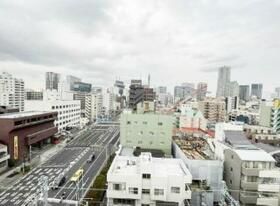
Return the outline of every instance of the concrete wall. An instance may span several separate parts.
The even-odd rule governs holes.
[[[122,146],[129,147],[139,147],[147,149],[158,149],[164,151],[166,155],[171,155],[171,144],[173,124],[173,117],[168,115],[148,114],[136,114],[124,113],[121,115],[120,134],[120,142]]]
[[[188,159],[183,152],[176,143],[173,142],[172,145],[173,153],[175,158],[179,158],[183,160],[187,167],[190,171],[193,177],[193,180],[206,180],[208,185],[209,186],[210,186],[212,190],[217,190],[213,194],[212,198],[215,202],[219,202],[222,198],[223,182],[223,162],[219,160],[196,160]],[[206,197],[210,196],[209,195],[208,193]]]

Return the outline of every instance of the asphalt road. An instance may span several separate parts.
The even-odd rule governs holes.
[[[85,131],[70,142],[63,149],[53,156],[44,164],[34,169],[16,183],[0,194],[0,205],[12,206],[17,205],[23,206],[32,205],[31,202],[37,199],[39,192],[40,194],[39,178],[43,176],[48,176],[48,186],[52,183],[56,177],[62,173],[66,176],[66,182],[62,187],[55,190],[49,189],[48,194],[48,198],[57,200],[62,202],[62,195],[63,193],[67,200],[76,200],[85,196],[86,191],[106,160],[106,156],[111,153],[113,145],[118,141],[119,135],[119,126],[115,125],[94,125],[85,130]],[[84,174],[80,180],[76,183],[70,182],[70,179],[76,171],[81,168],[84,168]],[[95,160],[89,163],[87,161],[94,152],[95,156]],[[50,205],[61,205],[61,203],[50,203]]]

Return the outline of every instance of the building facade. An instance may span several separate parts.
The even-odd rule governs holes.
[[[216,97],[225,97],[230,96],[230,90],[231,72],[231,68],[227,66],[224,66],[219,68],[218,76],[217,89]]]
[[[44,100],[39,102],[37,101],[33,101],[29,100],[31,101],[26,101],[26,111],[50,111],[57,112],[57,118],[54,123],[56,127],[58,127],[58,131],[66,130],[68,126],[69,127],[79,127],[80,125],[81,111],[81,105],[80,101],[72,100],[60,100],[46,101]]]
[[[231,193],[233,197],[241,203],[241,205],[257,205],[278,206],[279,198],[280,187],[279,183],[280,175],[280,170],[275,167],[275,159],[269,154],[262,150],[255,148],[255,149],[242,147],[242,149],[229,149],[225,150],[225,180],[229,189],[232,190]]]
[[[10,155],[8,153],[8,147],[6,145],[2,144],[0,144],[0,173],[4,172],[8,167],[8,160],[10,159]]]
[[[261,99],[262,98],[263,86],[262,84],[252,84],[251,87],[251,97],[254,96],[258,98],[259,99]]]
[[[26,91],[25,94],[25,100],[43,100],[43,92],[35,91],[34,91],[28,90],[30,91]]]
[[[237,81],[233,81],[231,82],[230,83],[230,95],[228,95],[232,97],[239,96],[239,85]]]
[[[0,105],[5,106],[10,106],[10,107],[19,109],[20,111],[24,111],[24,98],[25,94],[24,89],[24,82],[23,80],[14,78],[12,75],[6,72],[2,72],[4,73],[0,74]]]
[[[58,90],[58,86],[60,79],[60,74],[53,72],[46,72],[45,77],[46,90]]]
[[[240,85],[239,88],[239,96],[240,100],[245,101],[243,102],[248,102],[250,99],[250,86],[248,85]]]
[[[103,115],[103,98],[102,93],[94,93],[96,94],[91,93],[93,94],[89,94],[86,96],[85,111],[85,117],[90,121],[95,121]]]
[[[173,117],[168,115],[155,114],[151,113],[139,114],[134,114],[130,112],[125,112],[121,115],[120,126],[120,142],[122,146],[127,147],[139,147],[145,149],[156,149],[161,150],[167,155],[171,155],[171,144],[173,124]]]
[[[51,139],[58,130],[54,123],[54,122],[57,117],[57,112],[39,112],[31,111],[29,112],[11,113],[0,115],[0,141],[4,144],[8,146],[8,150],[11,160],[16,164],[22,163],[22,161],[29,158],[29,149],[30,145],[38,144],[42,144],[46,139]]]
[[[140,157],[126,156],[116,156],[107,174],[107,182],[108,186],[107,193],[107,205],[110,206],[118,205],[151,206],[185,206],[190,205],[191,194],[190,185],[192,181],[192,176],[182,160],[178,159],[153,158],[150,153],[141,153]]]
[[[205,99],[204,101],[200,101],[198,105],[199,110],[200,110],[205,118],[210,122],[224,122],[226,118],[226,115],[225,102],[219,99],[212,99],[208,98],[210,99]]]
[[[206,98],[208,86],[207,83],[203,82],[199,82],[197,85],[197,89],[196,93],[197,97],[197,100],[200,101],[204,100]]]

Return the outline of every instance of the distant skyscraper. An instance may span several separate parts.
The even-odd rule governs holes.
[[[60,74],[52,72],[46,72],[45,80],[46,82],[45,81],[46,85],[46,89],[49,90],[58,90],[58,85],[60,78]]]
[[[251,97],[254,96],[255,96],[260,99],[262,98],[262,94],[263,86],[262,84],[252,84],[251,87]]]
[[[200,101],[204,100],[206,98],[207,90],[207,83],[203,82],[199,82],[197,85],[197,93],[196,91],[197,96],[197,100]]]
[[[182,82],[181,86],[175,86],[174,91],[174,96],[175,100],[179,100],[184,99],[188,97],[193,97],[194,92],[195,88],[195,84],[194,83],[190,83],[187,82],[183,83]]]
[[[239,97],[241,101],[245,101],[245,102],[249,101],[250,97],[250,86],[248,85],[240,85],[239,88]]]
[[[156,93],[159,94],[166,94],[167,92],[167,87],[165,86],[159,86],[158,88],[157,86]]]
[[[276,94],[275,98],[280,98],[280,87],[276,87],[278,88],[275,88],[275,96]]]
[[[11,74],[4,72],[1,74],[0,75],[0,105],[3,106],[8,106],[19,109],[19,111],[24,111],[24,100],[25,96],[24,81],[20,79],[13,78],[13,76]]]
[[[150,87],[151,79],[150,73],[148,76],[148,87]]]
[[[83,81],[79,78],[71,75],[69,75],[66,77],[66,81],[69,88],[67,89],[73,91],[74,89],[74,85],[76,82],[80,82]]]
[[[230,96],[230,90],[231,72],[231,68],[227,66],[222,66],[224,67],[219,68],[218,78],[217,87],[217,91],[216,96],[219,97],[225,97]]]
[[[230,82],[230,95],[228,96],[235,97],[239,97],[239,85],[237,81],[234,81]]]

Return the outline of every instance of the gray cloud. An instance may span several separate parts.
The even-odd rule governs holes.
[[[23,77],[29,82],[28,76],[22,73],[22,69],[30,68],[33,73],[37,72],[39,77],[43,78],[42,73],[48,70],[78,75],[87,81],[108,86],[117,75],[123,78],[145,76],[151,72],[154,85],[158,85],[163,83],[169,86],[173,86],[184,81],[208,81],[211,90],[215,90],[216,80],[212,73],[216,72],[218,67],[222,65],[230,65],[233,69],[233,76],[242,83],[246,82],[250,74],[254,73],[256,81],[263,82],[270,89],[278,84],[278,80],[273,73],[277,72],[280,61],[276,54],[280,51],[278,40],[280,33],[280,25],[279,1],[273,0],[268,2],[264,0],[252,1],[233,0],[229,1],[179,0],[172,1],[166,0],[121,0],[117,1],[111,0],[51,0],[47,1],[35,0],[16,1],[2,0],[0,4],[0,71],[5,70],[8,66],[16,76]],[[40,80],[27,86],[43,86],[41,78]],[[242,75],[237,74],[242,70]]]

